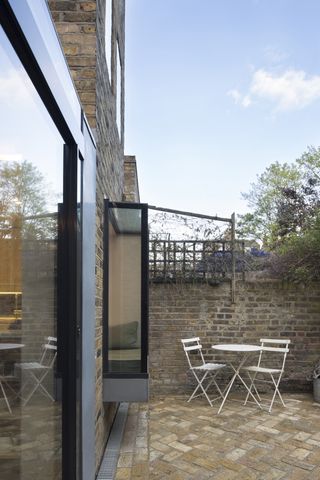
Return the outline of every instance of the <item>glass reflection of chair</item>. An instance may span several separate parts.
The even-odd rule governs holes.
[[[46,343],[42,347],[42,353],[39,362],[35,362],[15,363],[15,371],[26,374],[26,378],[20,390],[20,397],[22,398],[24,407],[29,402],[31,398],[36,392],[38,390],[53,401],[54,399],[43,383],[49,373],[52,372],[57,354],[57,338],[49,336],[45,338]],[[24,399],[23,392],[27,389],[28,385],[32,388]]]
[[[16,381],[16,377],[5,373],[5,367],[3,364],[1,367],[2,371],[0,373],[0,389],[4,400],[10,413],[11,414],[12,414],[12,410],[9,402],[8,393],[6,393],[6,391],[12,393],[16,399],[19,396],[12,386],[11,385],[12,382]]]

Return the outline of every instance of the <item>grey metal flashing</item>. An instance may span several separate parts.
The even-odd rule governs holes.
[[[128,411],[129,403],[121,403],[119,406],[111,431],[104,455],[97,478],[97,480],[114,480],[116,472],[117,464],[119,456],[121,443],[125,426]]]
[[[149,382],[148,378],[103,378],[103,402],[144,402],[148,401],[149,386]]]
[[[82,376],[81,433],[82,453],[81,458],[83,479],[88,480],[93,480],[95,475],[95,417],[96,391],[95,380],[96,370],[95,347],[95,246],[96,224],[96,151],[88,127],[84,123],[85,157],[83,164],[83,224],[82,257],[83,266],[82,277],[82,364]]]

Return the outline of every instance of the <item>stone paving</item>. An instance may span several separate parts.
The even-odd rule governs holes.
[[[57,402],[53,403],[42,396],[35,395],[27,406],[22,407],[17,400],[12,406],[12,414],[9,413],[3,399],[0,402],[0,480],[13,480],[17,479],[34,480],[57,480],[61,478],[61,404]]]
[[[218,405],[211,408],[202,398],[196,399],[190,403],[186,403],[186,397],[172,397],[152,400],[147,404],[130,404],[115,480],[160,480],[164,479],[177,480],[203,480],[207,479],[224,480],[276,480],[280,479],[297,480],[320,480],[320,405],[314,403],[310,394],[284,394],[287,409],[276,403],[271,414],[252,405],[243,406],[240,397],[234,401],[228,401],[221,414],[217,415]]]

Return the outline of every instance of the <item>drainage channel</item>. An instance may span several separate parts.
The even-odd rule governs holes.
[[[107,444],[103,459],[100,468],[97,478],[97,480],[114,480],[120,451],[120,447],[126,421],[128,411],[129,403],[122,402],[119,406],[111,431]]]

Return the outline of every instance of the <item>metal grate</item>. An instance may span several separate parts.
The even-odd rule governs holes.
[[[104,455],[97,478],[97,480],[114,480],[116,472],[120,449],[121,442],[125,426],[129,403],[121,403],[118,409],[111,431]]]

